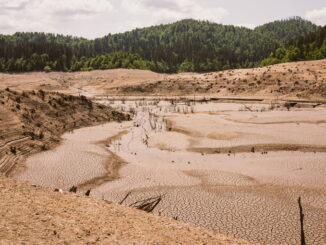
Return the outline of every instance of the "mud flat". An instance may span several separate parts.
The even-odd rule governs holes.
[[[326,178],[326,153],[324,153],[326,128],[324,120],[326,116],[326,109],[322,107],[313,109],[294,109],[278,108],[271,110],[269,104],[212,103],[192,104],[180,103],[172,105],[166,102],[152,102],[124,102],[115,106],[129,110],[132,106],[137,112],[134,127],[118,141],[119,149],[110,146],[110,150],[129,163],[120,170],[121,179],[99,186],[92,194],[119,203],[127,193],[131,192],[124,204],[129,205],[138,200],[160,195],[164,198],[155,211],[158,214],[174,218],[234,236],[265,244],[298,244],[300,240],[299,219],[297,197],[302,196],[305,215],[305,229],[307,241],[314,244],[326,244]]]
[[[307,244],[326,244],[326,140],[324,136],[326,132],[326,108],[322,106],[315,108],[293,108],[289,111],[281,105],[230,103],[197,103],[166,101],[101,101],[116,108],[135,114],[134,121],[76,130],[74,134],[66,135],[64,144],[55,150],[36,155],[28,160],[26,172],[19,176],[19,179],[46,186],[66,188],[73,184],[78,185],[105,174],[105,162],[110,158],[108,152],[113,153],[127,163],[119,171],[120,178],[113,181],[103,183],[92,189],[91,196],[115,202],[123,200],[127,193],[131,193],[123,204],[128,205],[140,200],[161,195],[163,199],[154,211],[157,214],[170,217],[236,237],[264,244],[300,244],[299,210],[297,200],[301,195],[305,217],[304,225]],[[109,138],[113,138],[106,150],[93,143]]]
[[[103,125],[79,129],[63,135],[63,143],[55,149],[34,155],[28,158],[26,162],[26,169],[14,178],[23,181],[27,181],[33,184],[47,187],[67,189],[74,185],[76,186],[94,182],[109,178],[111,180],[118,176],[116,169],[120,167],[121,162],[113,162],[111,154],[105,147],[105,141],[109,138],[118,134],[124,131],[124,126],[118,123],[108,123]],[[131,124],[128,121],[125,125]]]

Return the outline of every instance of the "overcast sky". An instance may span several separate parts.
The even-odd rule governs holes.
[[[252,28],[270,21],[295,16],[300,16],[320,25],[326,25],[326,0],[0,0],[0,33],[5,34],[11,34],[18,31],[36,31],[51,32],[91,38],[100,37],[110,33],[116,33],[131,30],[137,27],[142,27],[164,23],[169,23],[186,18],[192,18],[202,20],[208,20],[219,23],[227,24],[240,25]]]

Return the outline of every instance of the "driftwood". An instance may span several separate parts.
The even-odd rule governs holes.
[[[304,217],[303,210],[301,202],[301,196],[300,198],[299,196],[298,201],[300,216],[300,220],[301,236],[301,245],[306,245],[305,239],[304,224]]]
[[[148,213],[153,212],[157,205],[161,202],[162,198],[162,196],[158,196],[158,197],[149,198],[144,200],[138,201],[128,206],[132,207],[148,212]]]
[[[135,202],[129,205],[129,207],[131,207],[139,209],[150,213],[154,211],[154,210],[162,200],[162,198],[166,194],[155,197],[153,197]],[[119,203],[121,206],[131,194],[133,192],[128,192],[125,196]]]
[[[121,205],[122,205],[124,201],[128,198],[131,193],[132,192],[128,192],[124,198],[118,203]]]
[[[250,109],[252,108],[246,105],[244,105],[245,109],[251,112],[254,110]]]
[[[152,213],[157,206],[162,200],[162,195],[159,196],[150,198],[134,202],[128,206],[131,207],[139,209],[150,213],[151,211]],[[119,202],[120,205],[124,203],[126,200],[131,194],[131,192],[128,192],[124,198]]]

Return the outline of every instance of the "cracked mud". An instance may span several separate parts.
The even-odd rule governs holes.
[[[145,101],[102,101],[122,110],[136,114],[132,126],[130,122],[119,124],[106,124],[101,130],[100,126],[77,130],[65,142],[65,147],[33,156],[27,160],[27,171],[16,178],[47,186],[65,188],[74,184],[90,183],[95,177],[108,173],[104,166],[107,159],[113,153],[127,163],[119,171],[119,179],[99,184],[92,191],[93,197],[115,202],[120,202],[128,192],[132,192],[123,204],[128,205],[138,200],[158,195],[163,195],[163,200],[155,210],[156,214],[170,217],[236,237],[264,244],[300,244],[300,233],[299,210],[296,199],[301,195],[305,219],[306,244],[326,244],[326,140],[325,107],[309,108],[294,108],[288,111],[284,108],[269,109],[267,104],[250,104],[222,103],[196,103]],[[109,152],[102,147],[94,148],[94,143],[127,131],[107,144]],[[64,175],[65,182],[60,183],[57,176]],[[69,156],[70,167],[64,160]],[[45,172],[48,177],[44,179]],[[249,111],[244,109],[250,107]]]

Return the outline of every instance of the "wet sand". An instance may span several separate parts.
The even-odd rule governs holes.
[[[123,204],[129,205],[135,201],[163,194],[163,199],[156,209],[154,213],[170,217],[217,231],[221,233],[265,244],[298,244],[300,240],[299,211],[296,199],[301,195],[305,217],[305,231],[308,244],[326,244],[326,153],[316,150],[325,148],[326,123],[326,108],[304,109],[293,109],[289,112],[282,108],[271,111],[263,109],[269,106],[261,104],[250,105],[255,111],[243,111],[243,104],[227,103],[192,104],[163,102],[104,102],[117,108],[136,112],[134,121],[120,124],[107,124],[103,126],[77,130],[71,135],[72,141],[66,140],[60,148],[34,156],[27,161],[27,171],[17,178],[41,185],[65,188],[73,184],[81,184],[105,173],[105,149],[91,144],[108,138],[127,130],[128,132],[110,143],[108,150],[127,162],[119,171],[120,178],[100,185],[92,190],[92,196],[119,203],[129,191],[131,194]],[[216,149],[240,147],[251,149],[251,145],[272,145],[278,145],[278,148],[268,148],[268,152],[263,151],[217,152]],[[309,147],[305,151],[295,148],[286,148],[290,145]],[[66,183],[59,183],[56,176],[64,176]],[[207,154],[203,149],[215,149]],[[74,157],[68,152],[74,152]],[[80,142],[81,137],[86,140]],[[201,151],[194,152],[194,148]]]

